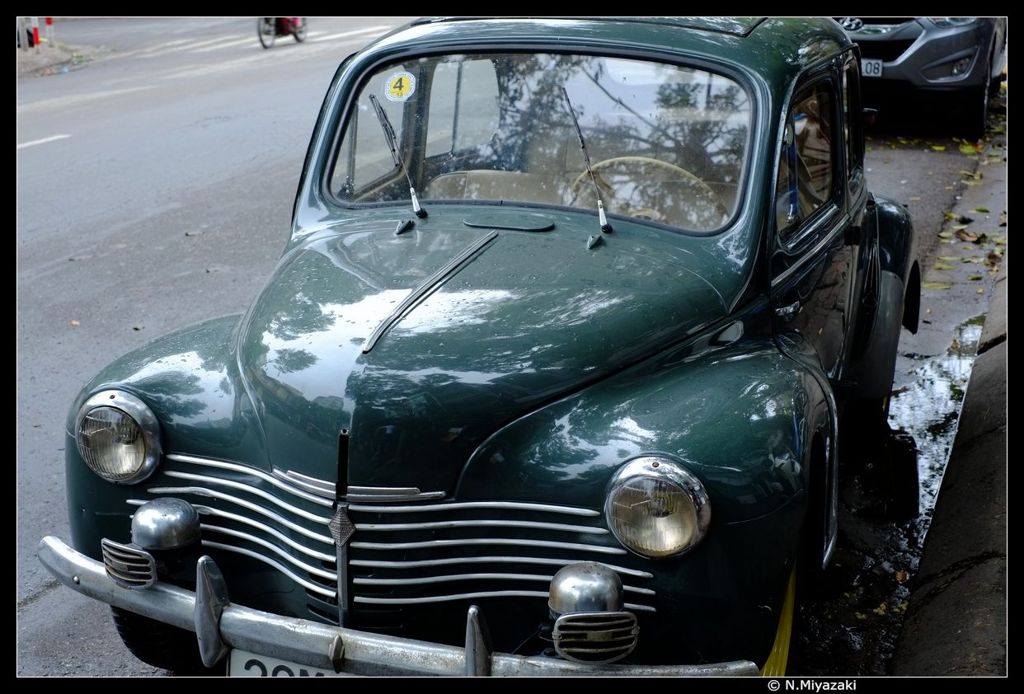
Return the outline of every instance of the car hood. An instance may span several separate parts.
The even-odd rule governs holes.
[[[618,232],[597,248],[588,248],[587,233],[560,229],[544,233],[482,229],[430,219],[405,234],[394,234],[397,220],[381,221],[341,233],[325,231],[307,237],[288,252],[239,329],[238,358],[245,385],[259,413],[272,466],[324,479],[338,474],[354,485],[417,488],[451,494],[471,453],[499,427],[696,332],[727,313],[722,293],[698,268],[708,264],[699,251],[685,249],[685,238],[665,231]],[[398,315],[394,314],[414,291],[421,299]],[[367,352],[369,337],[377,331],[379,338]]]

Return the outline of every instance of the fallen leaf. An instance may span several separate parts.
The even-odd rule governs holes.
[[[945,239],[952,239],[953,235],[952,232],[948,231],[943,231],[938,234],[939,239],[940,238]]]
[[[975,186],[980,185],[980,182],[975,180],[971,180],[973,181],[963,181],[964,185],[971,186]]]
[[[949,283],[929,281],[930,282],[922,282],[921,287],[924,289],[929,289],[940,290],[950,289],[952,285]]]
[[[984,149],[984,142],[971,143],[964,141],[959,145],[960,152],[967,155],[979,153]]]
[[[984,278],[983,277],[982,275],[972,275],[968,277],[969,282],[970,281],[980,281]]]
[[[981,287],[979,288],[978,288],[976,293],[980,294],[984,294],[984,289],[985,288]]]
[[[958,256],[939,256],[937,260],[948,262],[954,262],[964,260]]]
[[[979,236],[970,231],[966,231],[966,227],[954,227],[955,231],[955,235],[959,240],[977,243]]]
[[[886,614],[888,610],[887,604],[883,602],[877,607],[872,611],[876,614],[881,616]]]
[[[859,612],[855,612],[855,617],[859,620],[864,620],[868,617],[863,613]]]
[[[905,613],[908,605],[908,601],[901,601],[892,611],[897,614],[901,614]]]
[[[997,236],[994,240],[995,244],[1000,245],[1006,245],[1007,242],[1006,237],[1002,236],[998,237]]]
[[[1007,226],[1007,211],[1002,211],[999,216],[998,224],[1000,227]]]
[[[908,198],[909,201],[920,201],[921,199],[922,198],[917,196],[913,196]]]
[[[903,570],[898,570],[895,574],[896,581],[900,583],[905,583],[908,578],[908,573]]]
[[[977,237],[973,242],[979,245],[984,243],[988,241],[988,236],[984,233],[980,233]]]
[[[966,225],[972,223],[974,219],[965,215],[960,215],[957,220],[958,223]]]
[[[968,225],[963,223],[951,225],[950,229],[955,232],[966,230]]]
[[[983,172],[977,171],[960,170],[960,174],[964,176],[975,180],[979,180],[983,178]]]
[[[938,262],[933,266],[934,270],[939,271],[948,271],[953,269],[953,266],[945,263]]]
[[[80,326],[80,321],[75,319],[73,319],[69,321],[71,327],[76,327]]]
[[[982,207],[978,207],[974,208],[975,213],[976,212],[985,214],[989,213],[989,209]]]
[[[947,221],[951,221],[955,219],[956,215],[953,213],[949,211],[945,212],[944,213],[944,219]]]
[[[933,145],[932,144],[931,149],[935,151],[945,151],[946,147],[942,145]]]

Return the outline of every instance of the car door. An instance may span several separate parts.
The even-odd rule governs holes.
[[[853,194],[861,198],[862,181],[856,191],[850,190],[846,171],[847,141],[838,73],[830,66],[805,77],[794,92],[785,116],[783,141],[778,154],[773,231],[770,258],[771,293],[775,332],[785,350],[817,364],[833,383],[839,378],[851,315],[850,308],[859,238],[851,232],[851,217],[848,202]]]

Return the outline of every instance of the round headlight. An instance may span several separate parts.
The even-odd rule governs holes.
[[[75,436],[77,448],[86,465],[100,477],[113,483],[130,484],[146,479],[155,469],[160,458],[159,426],[155,415],[139,398],[126,392],[110,390],[95,394],[84,403],[77,416]]]
[[[679,555],[691,549],[704,537],[710,522],[710,508],[707,493],[699,480],[677,464],[662,458],[647,456],[632,460],[616,473],[612,480],[605,506],[607,523],[615,536],[625,547],[643,556],[651,558],[664,558]]]

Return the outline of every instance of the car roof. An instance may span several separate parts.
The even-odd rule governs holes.
[[[661,24],[741,36],[746,36],[765,18],[760,17],[646,17],[598,16],[586,18],[574,17],[546,17],[546,19],[584,19],[607,20],[656,24]],[[415,25],[443,22],[463,21],[471,19],[488,19],[488,17],[428,17],[411,22]]]
[[[666,54],[684,54],[727,64],[742,65],[750,72],[762,76],[772,91],[782,92],[798,73],[854,44],[834,19],[779,17],[766,18],[578,17],[437,17],[419,19],[389,33],[367,48],[363,54],[432,51],[472,43],[490,50],[514,49],[525,44],[549,44],[565,50],[591,51],[596,47],[639,54],[648,51]]]

